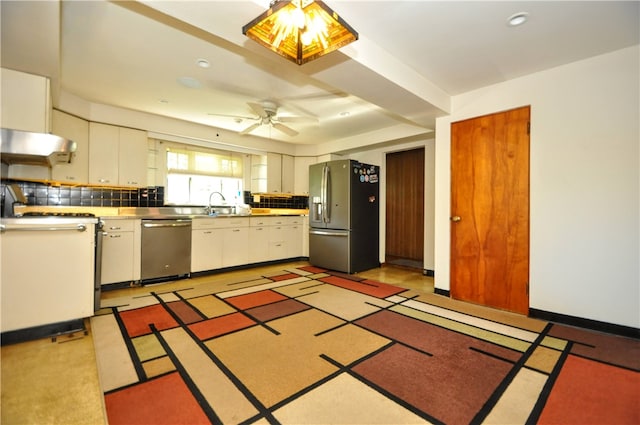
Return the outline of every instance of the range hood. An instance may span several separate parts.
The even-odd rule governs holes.
[[[28,132],[1,128],[0,155],[0,161],[8,165],[17,164],[46,166],[50,167],[56,164],[71,162],[72,153],[76,151],[77,145],[75,142],[52,134]]]

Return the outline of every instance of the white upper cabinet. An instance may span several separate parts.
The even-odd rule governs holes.
[[[282,193],[282,155],[274,153],[267,153],[267,192],[272,193]]]
[[[52,179],[60,182],[77,184],[88,183],[89,179],[88,163],[89,159],[89,123],[85,120],[54,109],[52,115],[52,133],[71,140],[76,143],[76,151],[72,154],[71,163],[57,164],[52,168],[51,175]]]
[[[294,166],[295,177],[294,178],[294,193],[301,195],[309,195],[309,166],[317,162],[317,157],[295,157]]]
[[[4,68],[0,68],[1,88],[1,128],[43,133],[50,133],[51,108],[50,87],[49,79],[44,77],[20,72]]]
[[[147,165],[148,151],[147,134],[145,131],[127,128],[120,128],[119,151],[119,185],[124,186],[143,187],[147,187]]]
[[[143,187],[147,186],[147,136],[145,131],[92,122],[89,127],[89,183],[95,184],[120,186]]]
[[[289,155],[284,155],[284,153],[281,157],[281,189],[282,193],[289,194],[294,194],[294,157]]]
[[[269,153],[266,155],[252,155],[251,160],[251,191],[254,193],[277,193],[294,194],[294,156],[274,153]]]

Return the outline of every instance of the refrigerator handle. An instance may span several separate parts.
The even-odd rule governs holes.
[[[330,192],[329,188],[330,180],[330,169],[328,165],[324,165],[323,170],[322,179],[321,200],[323,212],[322,217],[323,223],[330,223]]]

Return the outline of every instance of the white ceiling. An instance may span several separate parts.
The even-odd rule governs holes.
[[[52,77],[55,104],[61,92],[72,94],[88,101],[175,118],[237,133],[253,123],[253,112],[246,103],[270,99],[279,105],[279,116],[305,116],[317,118],[317,123],[287,123],[301,134],[291,137],[266,125],[244,137],[261,137],[295,144],[350,143],[370,144],[422,135],[433,131],[435,117],[448,113],[450,96],[640,43],[640,1],[494,1],[359,1],[327,0],[328,4],[359,33],[361,39],[337,51],[302,66],[294,65],[243,36],[240,28],[268,8],[267,1],[152,1],[130,2],[86,1],[15,2],[3,0],[1,4],[2,22],[2,66]],[[508,27],[507,18],[517,12],[528,12],[530,21],[519,27]],[[208,60],[212,66],[206,70],[195,65],[199,57]],[[240,120],[222,115],[247,117]]]

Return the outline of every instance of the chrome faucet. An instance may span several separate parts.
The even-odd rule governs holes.
[[[210,214],[213,212],[212,203],[212,199],[213,195],[219,195],[223,202],[227,200],[225,199],[224,195],[220,192],[215,191],[210,194],[209,199],[208,205],[206,208],[207,213]]]

